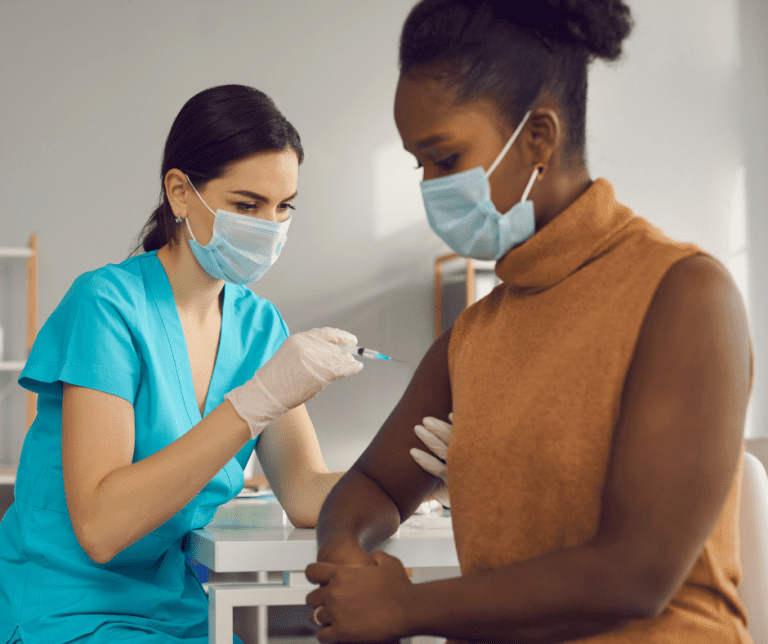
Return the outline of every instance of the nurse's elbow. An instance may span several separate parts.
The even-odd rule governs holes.
[[[327,493],[321,490],[322,494],[317,492],[318,482],[314,479],[302,479],[298,478],[289,482],[289,483],[279,496],[280,503],[288,519],[295,528],[311,529],[316,527],[322,505]]]
[[[299,495],[289,497],[282,506],[288,519],[295,528],[306,529],[312,529],[316,527],[319,515],[321,504],[311,503],[306,503],[306,495],[298,494]]]
[[[316,528],[318,516],[309,512],[290,512],[286,509],[286,514],[290,522],[295,528],[302,529],[311,529]]]

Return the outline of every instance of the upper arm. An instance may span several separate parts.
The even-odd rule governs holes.
[[[734,282],[715,262],[704,256],[693,256],[674,264],[662,281],[645,318],[626,380],[606,480],[599,531],[595,544],[611,556],[643,586],[655,610],[660,610],[685,580],[719,518],[732,485],[740,454],[751,373],[749,335],[743,303]]]
[[[112,471],[132,463],[135,438],[134,411],[130,402],[118,396],[88,388],[64,383],[62,407],[62,466],[66,500],[74,530],[78,539],[84,547],[88,545],[87,527],[95,512],[96,491],[102,480]]]
[[[410,515],[437,483],[437,479],[419,466],[410,455],[411,447],[430,451],[414,433],[414,427],[422,422],[424,417],[431,416],[447,421],[452,408],[452,400],[448,367],[448,349],[451,332],[449,328],[432,346],[422,360],[404,394],[368,447],[354,465],[372,479],[390,496],[397,506],[402,520]]]

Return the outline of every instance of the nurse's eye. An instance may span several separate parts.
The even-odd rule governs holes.
[[[416,169],[421,169],[423,167],[421,162],[417,159],[417,165],[413,168]]]
[[[289,210],[296,210],[296,208],[293,204],[289,203],[284,203],[279,206],[279,211],[280,209],[283,213]]]
[[[435,161],[435,165],[436,165],[445,170],[450,170],[455,163],[458,157],[458,153],[454,153],[443,159]]]
[[[252,203],[237,203],[236,205],[239,211],[246,213],[252,212],[256,210],[258,204]]]

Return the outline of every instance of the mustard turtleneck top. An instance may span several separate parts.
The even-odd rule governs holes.
[[[616,200],[611,184],[599,178],[569,207],[527,241],[511,251],[495,265],[502,283],[484,298],[464,311],[453,327],[449,350],[449,366],[455,423],[447,461],[455,539],[463,574],[483,571],[588,542],[596,535],[613,432],[619,413],[622,390],[642,324],[660,282],[671,266],[683,258],[703,252],[694,245],[675,242]],[[741,575],[738,550],[738,511],[741,477],[740,463],[723,513],[687,580],[662,615],[581,642],[606,644],[703,642],[708,643],[752,643],[745,626],[747,616],[735,590]]]

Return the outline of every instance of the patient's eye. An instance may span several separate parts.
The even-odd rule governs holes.
[[[450,170],[455,163],[458,157],[458,153],[454,153],[440,160],[435,161],[435,166],[436,165],[445,170]]]

